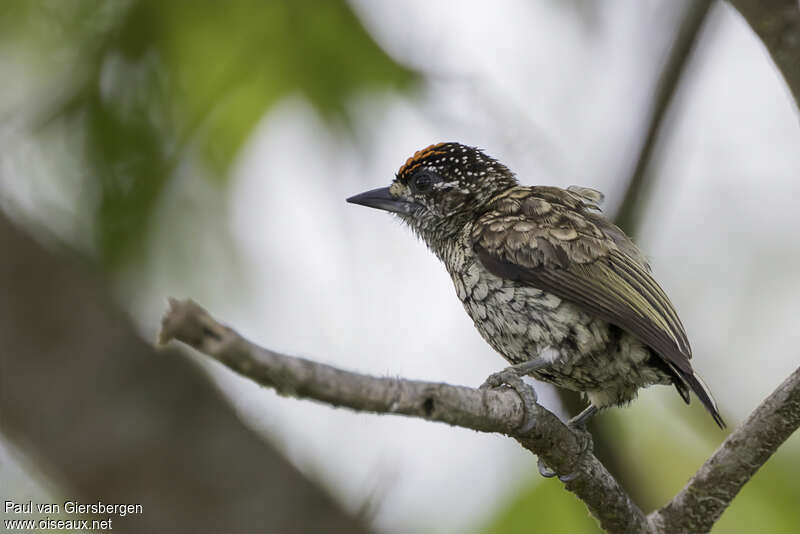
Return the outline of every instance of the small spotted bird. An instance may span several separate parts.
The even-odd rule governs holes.
[[[691,350],[685,331],[671,302],[653,278],[647,260],[627,235],[599,213],[602,193],[583,187],[520,186],[513,173],[504,165],[475,148],[451,142],[435,144],[416,152],[399,170],[390,187],[372,190],[349,198],[348,202],[392,212],[408,224],[447,267],[460,300],[483,338],[510,363],[516,371],[563,388],[585,393],[591,405],[570,422],[579,426],[600,409],[628,403],[636,397],[638,389],[655,384],[673,385],[688,405],[693,390],[720,428],[725,426],[709,391],[690,364]]]

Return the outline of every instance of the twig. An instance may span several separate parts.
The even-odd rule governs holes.
[[[645,205],[649,190],[653,187],[652,174],[649,170],[653,162],[655,150],[664,127],[666,114],[675,98],[684,73],[698,41],[699,36],[712,4],[712,0],[695,0],[690,2],[673,43],[670,54],[661,74],[653,100],[653,108],[647,129],[646,136],[642,144],[635,168],[625,188],[625,196],[615,216],[615,223],[629,234],[635,236],[640,226],[640,220],[645,211]]]
[[[729,0],[742,15],[764,44],[782,75],[794,97],[796,107],[800,109],[800,3],[796,0]]]
[[[743,486],[800,425],[800,367],[753,411],[746,421],[731,434],[677,495],[666,505],[649,516],[655,532],[674,533],[686,532],[697,533],[708,532]]]
[[[170,299],[170,307],[163,320],[158,343],[164,344],[173,339],[181,341],[219,361],[238,373],[281,394],[310,399],[359,411],[406,415],[486,432],[496,432],[511,436],[536,455],[559,475],[575,474],[564,486],[583,501],[605,530],[612,533],[648,532],[647,519],[616,481],[590,451],[582,451],[582,441],[553,414],[535,403],[524,403],[518,393],[510,389],[480,389],[396,378],[375,377],[346,371],[305,359],[283,355],[255,345],[233,330],[218,323],[200,306],[189,300]]]

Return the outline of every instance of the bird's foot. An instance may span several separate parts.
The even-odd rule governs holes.
[[[534,358],[520,363],[509,366],[502,371],[494,374],[489,377],[490,380],[494,376],[496,376],[505,373],[513,373],[519,376],[524,376],[529,374],[534,371],[550,366],[552,364],[543,358]]]
[[[580,441],[580,449],[577,461],[575,463],[571,472],[565,475],[559,475],[558,479],[565,483],[575,479],[579,474],[578,466],[580,466],[585,456],[593,451],[593,440],[590,432],[586,428],[588,417],[580,417],[580,415],[567,422],[567,426]],[[556,476],[556,472],[551,469],[539,458],[537,464],[540,475],[546,478],[551,478]]]
[[[537,395],[533,387],[525,383],[521,378],[517,370],[512,366],[489,376],[479,388],[484,389],[497,388],[502,386],[506,386],[514,390],[518,395],[523,403],[524,413],[524,418],[522,423],[518,429],[518,433],[525,434],[532,429],[535,424],[535,412],[538,405],[538,400]]]

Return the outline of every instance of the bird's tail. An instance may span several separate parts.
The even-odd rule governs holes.
[[[677,373],[684,383],[675,383],[676,387],[686,403],[689,404],[689,387],[695,393],[720,428],[724,429],[726,425],[719,412],[718,408],[708,387],[698,375],[692,371],[687,372],[676,369]]]

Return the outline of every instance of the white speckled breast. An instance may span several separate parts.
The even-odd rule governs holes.
[[[669,375],[647,363],[651,356],[650,350],[632,335],[586,313],[575,305],[543,291],[495,276],[483,267],[470,247],[468,227],[458,245],[439,254],[450,274],[458,296],[482,337],[510,363],[515,364],[541,357],[552,363],[545,369],[532,373],[536,378],[569,389],[586,393],[592,403],[599,407],[625,403],[635,398],[637,389],[655,383],[670,384]]]

